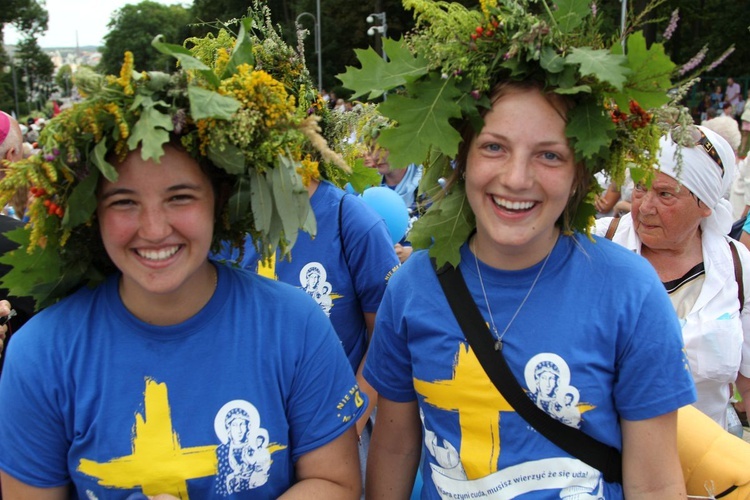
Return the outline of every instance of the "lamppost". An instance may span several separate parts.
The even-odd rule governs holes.
[[[313,19],[314,25],[314,34],[315,52],[317,55],[318,77],[318,89],[321,93],[323,89],[322,80],[322,57],[321,42],[320,19],[320,0],[316,0],[316,8],[317,16],[308,12],[304,12],[298,15],[295,22],[298,25],[300,25],[299,20],[304,16],[309,16]]]
[[[12,76],[13,91],[15,110],[15,118],[19,119],[20,115],[18,99],[17,84],[16,74],[15,69],[14,61],[15,60],[11,59],[10,64],[3,69],[6,74],[10,72]]]
[[[626,39],[625,35],[627,15],[627,0],[620,0],[622,5],[621,6],[621,41],[623,50],[623,54],[626,49]]]
[[[378,26],[371,26],[367,31],[368,36],[372,36],[378,33],[380,37],[380,41],[383,59],[387,61],[387,56],[383,42],[387,35],[387,31],[386,12],[381,12],[379,13],[373,13],[367,16],[366,21],[371,24],[377,20],[381,24]]]

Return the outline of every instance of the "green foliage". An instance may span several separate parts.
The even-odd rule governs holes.
[[[409,233],[409,238],[415,248],[430,248],[430,257],[434,257],[439,266],[447,262],[455,266],[460,262],[460,246],[467,240],[469,235],[475,226],[475,220],[464,191],[463,184],[458,184],[443,198],[434,203],[427,213],[417,220]]]
[[[656,108],[668,102],[669,98],[661,89],[672,87],[671,77],[674,73],[676,66],[665,53],[662,43],[656,43],[648,47],[643,33],[638,32],[629,37],[627,43],[627,65],[630,69],[631,76],[622,92],[614,95],[615,102],[622,109],[627,109],[631,99],[637,101],[643,108]],[[622,47],[618,44],[613,47],[613,53],[622,54]]]
[[[379,97],[388,90],[401,86],[413,81],[427,73],[427,60],[422,57],[413,55],[404,43],[386,39],[384,43],[390,61],[386,61],[372,49],[364,50],[355,50],[362,64],[362,69],[347,67],[347,72],[338,76],[345,85],[355,91],[352,99],[369,93],[368,99],[373,99]]]
[[[433,72],[428,80],[415,84],[407,84],[408,96],[393,95],[379,105],[378,110],[383,114],[396,122],[397,126],[382,131],[379,142],[384,147],[390,151],[389,161],[394,168],[404,168],[412,163],[420,164],[426,161],[432,147],[449,156],[456,156],[461,137],[449,121],[453,118],[461,118],[461,110],[456,100],[461,94],[452,78],[444,79]]]
[[[352,163],[352,173],[348,180],[354,190],[358,193],[363,193],[366,188],[380,185],[382,178],[376,169],[366,167],[362,158],[359,158]]]
[[[595,77],[601,82],[608,82],[617,90],[621,90],[630,70],[625,65],[628,59],[624,56],[613,55],[608,49],[592,49],[588,47],[581,48],[572,48],[570,55],[567,56],[566,62],[570,64],[580,64],[579,71],[583,76],[590,76]]]

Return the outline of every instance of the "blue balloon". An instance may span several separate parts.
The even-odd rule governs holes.
[[[367,188],[362,195],[363,201],[377,212],[384,220],[387,226],[394,244],[398,243],[405,235],[409,222],[408,210],[404,201],[394,190],[384,186]]]
[[[347,183],[344,188],[344,190],[348,193],[356,195],[358,195],[357,191],[354,188],[351,184],[352,183]]]

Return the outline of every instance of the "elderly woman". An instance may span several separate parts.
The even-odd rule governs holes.
[[[681,149],[682,165],[678,162],[677,147],[670,137],[662,138],[658,173],[650,186],[637,185],[633,193],[632,212],[622,217],[616,227],[610,218],[597,220],[596,232],[642,255],[652,264],[665,286],[680,320],[691,371],[695,381],[698,397],[695,406],[727,429],[727,406],[730,399],[730,384],[734,382],[744,399],[750,398],[750,305],[740,290],[750,290],[750,253],[741,245],[735,245],[726,235],[732,224],[731,205],[722,196],[731,184],[735,166],[735,157],[731,146],[718,134],[705,127],[696,127],[691,130],[696,143],[695,147]]]

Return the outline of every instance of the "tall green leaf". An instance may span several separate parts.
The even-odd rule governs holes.
[[[220,84],[220,80],[209,67],[199,60],[192,56],[191,52],[186,48],[180,45],[166,43],[161,41],[163,37],[158,35],[152,40],[152,46],[162,53],[168,55],[175,57],[183,68],[187,70],[196,70],[216,89]]]
[[[233,193],[228,202],[229,216],[230,225],[243,219],[244,219],[251,207],[252,194],[252,189],[251,182],[240,176],[233,190]],[[255,217],[255,210],[253,210],[253,214]]]
[[[253,169],[250,175],[250,192],[252,203],[251,203],[255,227],[259,231],[266,233],[270,231],[271,222],[274,208],[271,189],[264,175]]]
[[[62,221],[63,227],[72,228],[89,220],[96,209],[97,204],[96,193],[99,177],[99,170],[92,170],[90,174],[83,179],[79,184],[75,186],[68,199],[68,209],[65,213]]]
[[[92,152],[91,159],[92,162],[104,176],[105,178],[111,182],[116,182],[118,175],[115,169],[110,163],[106,161],[107,149],[106,142],[106,138],[103,139],[97,143]]]
[[[222,80],[229,78],[237,72],[237,68],[242,64],[255,65],[255,60],[252,49],[253,45],[250,36],[253,21],[252,18],[244,17],[240,25],[240,29],[229,61],[221,77]]]

